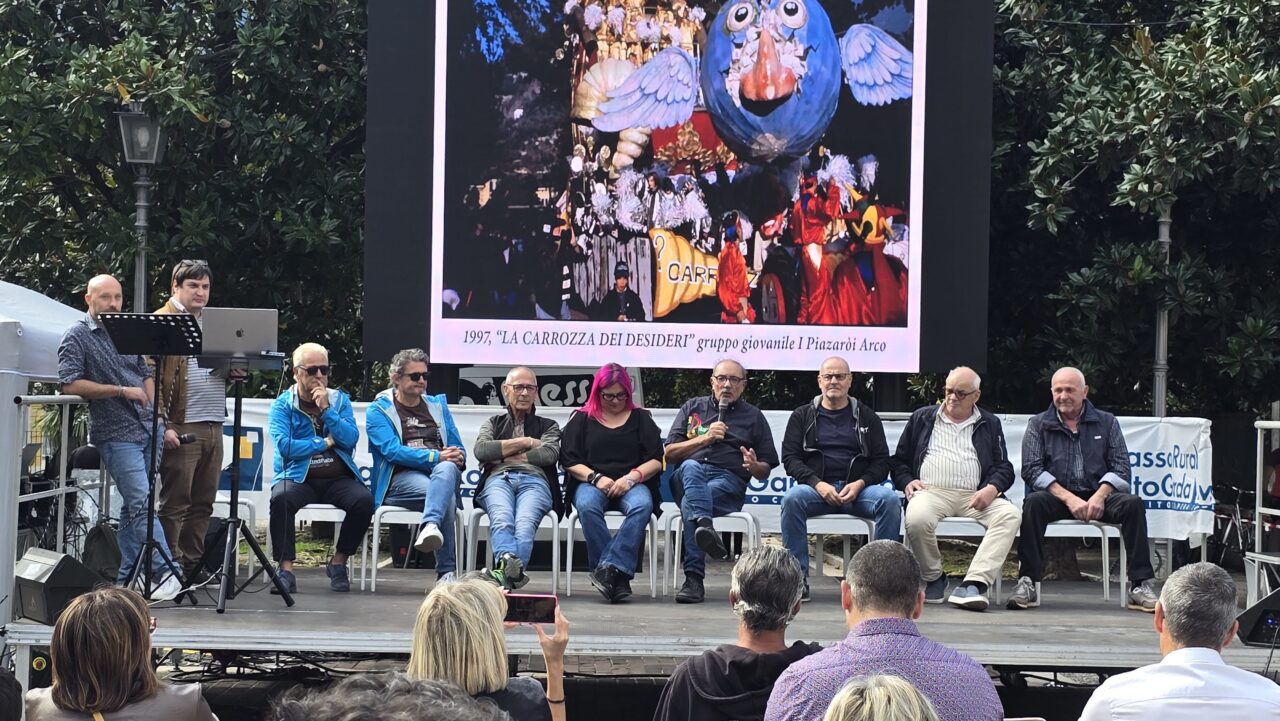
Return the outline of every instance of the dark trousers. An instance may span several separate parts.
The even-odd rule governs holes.
[[[1062,520],[1072,520],[1073,516],[1065,504],[1048,491],[1035,491],[1025,497],[1022,509],[1022,520],[1018,548],[1021,575],[1029,577],[1032,581],[1039,582],[1044,574],[1043,549],[1045,532],[1049,523]],[[1145,507],[1141,499],[1133,494],[1114,491],[1106,497],[1101,521],[1121,524],[1121,533],[1128,555],[1128,571],[1131,582],[1135,584],[1154,577],[1149,551]],[[1084,500],[1088,500],[1090,493],[1076,493]]]
[[[274,561],[295,561],[296,513],[304,506],[315,503],[327,503],[342,509],[346,514],[336,541],[336,551],[348,555],[355,554],[370,525],[374,505],[370,491],[362,482],[350,477],[327,480],[308,480],[302,484],[285,479],[273,485],[271,497],[269,526]]]

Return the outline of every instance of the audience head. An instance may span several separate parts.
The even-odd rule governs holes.
[[[1170,575],[1163,586],[1155,611],[1155,629],[1160,633],[1162,653],[1185,647],[1200,647],[1220,650],[1229,644],[1238,627],[1237,588],[1229,573],[1220,567],[1210,563],[1202,562],[1184,566]]]
[[[633,385],[629,375],[624,367],[616,363],[608,363],[600,368],[594,376],[588,399],[581,410],[590,418],[598,421],[605,410],[615,413],[636,408],[633,398]]]
[[[747,384],[747,373],[745,367],[738,361],[726,358],[720,361],[714,366],[710,379],[713,397],[719,400],[723,399],[731,403],[737,401],[743,393]]]
[[[436,585],[429,593],[419,609],[415,623],[411,655],[406,672],[415,679],[434,679],[450,681],[472,695],[500,690],[507,685],[507,667],[504,620],[506,612],[506,601],[500,589],[490,581],[474,578]]]
[[[0,666],[0,721],[16,721],[22,717],[24,701],[24,693],[21,685],[12,672]]]
[[[119,586],[105,586],[75,597],[55,622],[50,649],[52,668],[52,701],[62,710],[86,713],[99,712],[110,713],[155,695],[159,682],[151,664],[150,612],[144,599],[134,591]]]
[[[845,580],[842,584],[842,604],[850,619],[891,616],[911,619],[918,618],[922,610],[924,583],[919,565],[911,551],[903,543],[887,540],[878,540],[867,544],[856,552],[848,565]]]
[[[760,546],[744,553],[735,564],[731,573],[730,603],[741,622],[752,634],[784,629],[798,612],[804,579],[799,563],[791,553],[780,547]]]
[[[897,676],[884,674],[852,679],[835,695],[822,721],[939,721],[939,715],[927,698],[909,682]]]
[[[274,703],[269,719],[273,721],[509,721],[509,716],[491,703],[476,700],[455,685],[446,681],[409,678],[405,673],[362,673],[347,677],[321,693],[302,688],[279,697]]]

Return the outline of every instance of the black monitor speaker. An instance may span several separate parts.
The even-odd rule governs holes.
[[[98,575],[75,559],[63,554],[39,548],[33,548],[28,550],[16,565],[15,570],[17,605],[20,616],[48,625],[52,624],[72,599],[92,589],[101,579]]]
[[[1276,644],[1277,635],[1280,631],[1280,590],[1277,590],[1245,610],[1236,618],[1239,622],[1238,637],[1244,645],[1270,647]]]

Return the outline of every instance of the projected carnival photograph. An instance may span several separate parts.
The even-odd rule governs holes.
[[[914,317],[911,271],[920,240],[911,223],[919,197],[923,116],[913,92],[923,72],[920,21],[924,3],[787,0],[690,1],[570,0],[547,13],[544,33],[501,48],[475,48],[476,31],[449,20],[436,55],[448,65],[446,93],[436,96],[436,158],[443,158],[444,182],[437,190],[440,282],[437,297],[443,319],[906,328]],[[478,84],[493,85],[493,94],[475,92]]]

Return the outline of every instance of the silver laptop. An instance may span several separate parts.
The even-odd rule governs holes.
[[[206,307],[202,312],[203,353],[208,355],[254,357],[266,353],[273,353],[277,350],[278,311],[273,309],[218,308]]]

